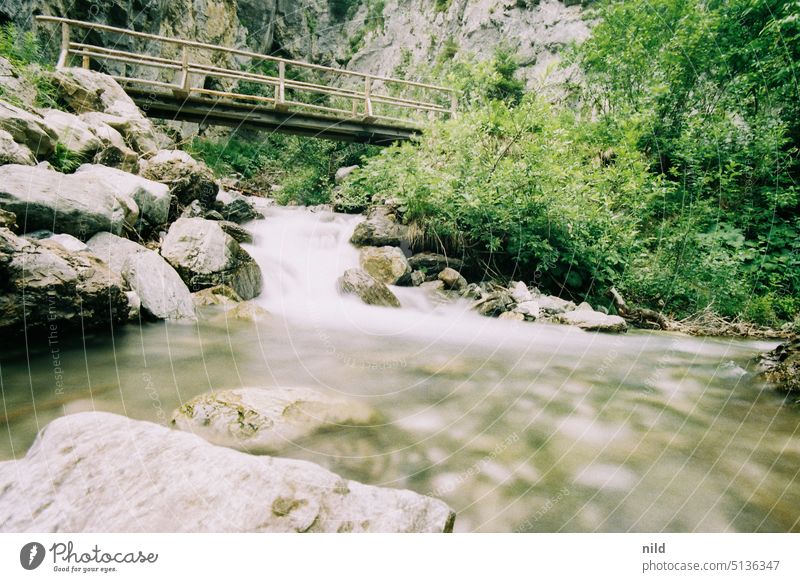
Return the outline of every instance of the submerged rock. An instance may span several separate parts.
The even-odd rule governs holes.
[[[242,321],[246,321],[255,322],[262,321],[270,316],[269,312],[251,300],[252,301],[244,301],[225,311],[224,316],[227,319],[236,319]]]
[[[612,333],[627,332],[627,324],[623,318],[613,315],[608,315],[598,312],[584,309],[580,309],[561,314],[557,316],[557,321],[568,324],[577,326],[587,331],[596,331]]]
[[[191,294],[178,273],[157,253],[129,240],[118,237],[110,233],[99,233],[90,239],[87,244],[90,250],[106,262],[112,270],[120,274],[131,290],[135,291],[141,301],[141,307],[149,314],[159,319],[193,319],[195,315]]]
[[[366,219],[357,225],[349,242],[357,246],[371,246],[375,247],[392,246],[401,246],[407,242],[407,226],[398,223],[394,212],[389,206],[377,206],[370,209]]]
[[[795,338],[778,346],[773,350],[762,355],[758,361],[759,375],[768,381],[776,385],[779,389],[792,392],[800,391],[800,339]]]
[[[173,414],[171,424],[179,429],[189,431],[215,444],[257,454],[266,454],[278,452],[297,440],[323,429],[343,425],[367,425],[378,420],[376,413],[368,407],[360,403],[326,395],[308,388],[298,387],[275,387],[271,388],[244,388],[204,394],[189,401]]]
[[[314,464],[302,461],[250,455],[222,447],[213,446],[196,436],[150,423],[101,412],[87,412],[58,418],[44,429],[23,460],[0,463],[0,530],[8,532],[346,532],[452,532],[454,515],[444,502],[408,491],[368,486],[342,478]]]
[[[385,284],[375,279],[364,270],[355,268],[346,270],[343,276],[339,278],[338,285],[340,293],[345,294],[350,294],[358,296],[365,304],[378,306],[393,307],[397,308],[401,307],[400,301],[388,288]]]
[[[363,247],[360,251],[360,264],[362,269],[368,273],[374,278],[383,283],[389,285],[397,284],[400,280],[409,275],[411,272],[408,262],[403,252],[399,248],[390,246],[382,247]]]
[[[74,174],[62,174],[45,168],[16,165],[0,166],[0,207],[17,215],[18,223],[25,225],[26,230],[50,229],[85,239],[100,231],[107,231],[119,234],[134,225],[139,215],[139,210],[135,201],[104,178]]]
[[[106,266],[99,258],[88,252],[72,253],[54,241],[32,241],[16,236],[8,229],[0,228],[0,303],[0,333],[28,331],[53,332],[63,328],[96,328],[127,321],[128,305],[123,280]]]
[[[161,255],[175,268],[192,291],[223,284],[232,287],[243,300],[251,299],[260,294],[263,283],[260,268],[245,250],[241,248],[236,240],[224,231],[218,222],[199,218],[181,218],[172,224],[161,246]]]
[[[523,314],[515,311],[506,311],[508,312],[501,313],[498,317],[498,319],[506,320],[519,321],[523,321],[526,319]]]
[[[196,306],[227,305],[241,302],[242,298],[230,287],[226,285],[219,285],[209,288],[203,289],[192,294],[192,300]]]

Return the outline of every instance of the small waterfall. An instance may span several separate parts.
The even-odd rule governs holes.
[[[450,303],[438,301],[425,290],[416,288],[389,286],[402,303],[402,310],[363,305],[357,297],[339,295],[336,281],[347,269],[359,267],[359,251],[349,241],[356,226],[364,217],[321,211],[314,211],[301,207],[272,207],[266,210],[266,219],[249,223],[248,228],[254,236],[254,243],[244,246],[258,263],[264,276],[264,289],[257,302],[270,312],[297,321],[305,321],[324,327],[356,327],[362,331],[398,334],[415,330],[418,334],[435,320],[434,329],[442,329],[442,316],[449,315],[452,325],[464,315],[474,322],[479,318],[468,312],[468,301]]]

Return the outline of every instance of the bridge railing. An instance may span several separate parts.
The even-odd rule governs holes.
[[[48,16],[36,16],[38,22],[60,24],[61,42],[56,68],[69,67],[77,56],[83,68],[91,68],[93,63],[131,90],[168,91],[181,98],[196,100],[220,100],[255,107],[264,106],[283,111],[301,111],[323,115],[401,125],[420,125],[433,118],[455,116],[458,104],[455,90],[446,87],[302,62],[234,48],[140,32],[101,24]],[[116,35],[115,47],[107,47],[91,41],[93,32]],[[132,45],[131,38],[147,42],[149,54],[118,48]],[[231,64],[237,61],[245,63],[237,69]]]

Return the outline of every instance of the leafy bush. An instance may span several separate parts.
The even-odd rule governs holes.
[[[89,161],[80,154],[69,149],[60,142],[56,144],[56,148],[49,161],[55,170],[64,173],[74,173],[80,165]]]
[[[373,158],[342,187],[340,206],[357,210],[377,198],[390,196],[400,199],[405,219],[420,234],[422,246],[442,247],[450,253],[462,254],[487,270],[538,282],[549,290],[579,297],[600,295],[623,275],[629,253],[637,246],[638,212],[648,198],[660,193],[660,182],[649,175],[644,158],[630,147],[618,146],[616,163],[608,165],[601,163],[595,135],[586,131],[577,115],[552,111],[544,102],[528,95],[516,108],[501,101],[435,125],[415,144],[408,143],[390,148]]]
[[[274,184],[281,186],[278,196],[279,203],[297,202],[303,204],[316,204],[329,202],[336,170],[343,166],[360,163],[361,159],[374,153],[375,147],[317,139],[312,139],[280,134],[236,134],[231,138],[223,140],[209,140],[197,138],[187,146],[187,150],[195,157],[204,161],[219,176],[235,174],[244,179],[245,184],[263,190]]]
[[[37,107],[58,108],[57,90],[53,82],[45,72],[48,67],[46,55],[37,38],[32,32],[21,32],[11,23],[0,25],[0,55],[8,60],[16,72],[29,84],[36,89],[36,103],[23,103],[18,95],[8,94],[0,86],[0,97],[18,106],[27,107],[33,105]]]
[[[661,175],[673,185],[645,211],[653,227],[626,280],[628,290],[644,303],[664,305],[682,314],[711,305],[722,314],[744,316],[763,323],[792,318],[797,303],[783,298],[800,296],[798,191],[800,132],[800,96],[794,76],[800,52],[800,2],[737,0],[656,0],[646,3],[608,0],[598,5],[599,23],[578,53],[577,63],[583,68],[588,82],[582,97],[607,120],[627,119],[639,149],[649,161],[652,172]]]

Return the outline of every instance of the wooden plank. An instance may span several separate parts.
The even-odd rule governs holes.
[[[341,119],[333,119],[300,112],[284,112],[262,108],[237,108],[231,104],[222,104],[216,101],[204,103],[198,97],[181,100],[166,96],[160,96],[156,99],[144,92],[132,95],[135,102],[147,103],[149,116],[181,121],[192,121],[234,126],[247,126],[300,135],[383,145],[394,142],[411,139],[420,130],[409,127],[399,127]]]

